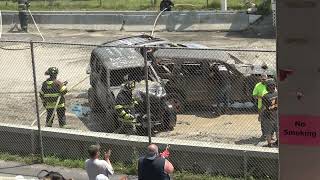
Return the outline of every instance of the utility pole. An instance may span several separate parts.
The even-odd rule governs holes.
[[[156,0],[151,0],[151,2],[150,2],[152,7],[155,7],[156,5]]]
[[[227,11],[227,0],[221,0],[221,11]]]

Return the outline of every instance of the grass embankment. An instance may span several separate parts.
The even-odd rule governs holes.
[[[254,180],[254,178],[252,177],[248,177],[244,179],[242,178],[233,178],[221,176],[214,176],[207,174],[195,174],[188,172],[175,172],[173,176],[175,180],[236,180]],[[44,164],[54,166],[61,166],[69,168],[84,168],[84,159],[75,160],[67,159],[62,159],[52,156],[44,158]],[[14,155],[6,153],[0,153],[0,160],[9,161],[22,162],[20,163],[32,164],[37,162],[37,157],[31,156],[24,156]],[[136,175],[137,171],[137,167],[136,163],[132,163],[131,165],[125,165],[121,163],[113,163],[113,166],[116,173],[123,174],[132,175]]]
[[[120,10],[159,10],[159,4],[161,0],[156,0],[156,5],[154,6],[151,4],[152,0],[90,0],[32,0],[30,9],[34,11],[37,10],[52,10],[50,11],[59,10]],[[214,9],[219,10],[221,0],[174,0],[175,5],[174,10],[210,10]],[[228,0],[228,9],[233,10],[246,9],[245,0]],[[17,10],[17,4],[16,0],[11,1],[7,0],[0,0],[0,10]],[[256,4],[259,5],[264,0],[255,0]]]

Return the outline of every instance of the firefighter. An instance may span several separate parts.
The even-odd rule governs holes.
[[[46,124],[47,127],[52,127],[52,125],[54,117],[54,109],[56,108],[57,113],[59,121],[59,126],[63,128],[66,124],[65,109],[65,100],[64,96],[67,92],[66,83],[67,82],[63,83],[57,80],[58,70],[58,68],[54,67],[50,67],[45,73],[45,75],[49,75],[49,77],[47,80],[43,82],[42,87],[40,93],[40,97],[43,103],[43,104],[47,111]]]
[[[133,97],[133,90],[135,87],[136,82],[134,81],[129,81],[125,83],[122,88],[118,94],[116,98],[116,104],[115,108],[121,121],[125,124],[130,126],[137,122],[137,121],[134,115],[135,110],[135,106],[139,104],[138,103]]]
[[[24,32],[28,32],[28,14],[27,16],[28,9],[30,6],[30,2],[29,4],[28,0],[18,0],[18,4],[19,18],[21,29]]]

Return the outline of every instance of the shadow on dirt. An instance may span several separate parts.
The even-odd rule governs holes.
[[[255,107],[245,108],[229,108],[224,112],[219,111],[217,107],[212,107],[194,106],[188,106],[183,113],[179,114],[182,115],[193,115],[197,117],[206,118],[217,118],[221,116],[222,115],[244,115],[257,114],[256,108]]]
[[[226,34],[226,37],[246,38],[252,38],[271,39],[276,39],[276,32],[274,27],[273,26],[273,18],[271,13],[270,15],[264,16],[262,17],[254,23],[250,25],[247,29],[241,32],[233,32],[231,31]]]
[[[247,139],[238,140],[240,141],[235,141],[235,144],[240,145],[245,145],[250,144],[255,145],[259,144],[260,141],[261,143],[261,139],[257,137],[251,137]]]

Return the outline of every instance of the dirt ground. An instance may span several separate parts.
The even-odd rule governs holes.
[[[31,58],[29,44],[6,43],[0,42],[0,68],[1,72],[0,81],[0,122],[28,125],[32,124],[36,118],[35,109],[35,103],[33,91],[33,82]],[[171,132],[164,132],[156,135],[160,137],[164,137],[222,143],[239,144],[257,144],[260,136],[260,124],[257,120],[257,115],[240,111],[234,111],[229,114],[216,117],[213,111],[205,110],[200,110],[198,111],[193,111],[183,115],[178,115],[178,121],[175,130]],[[45,79],[44,72],[48,66],[57,66],[61,72],[59,78],[69,82],[68,87],[70,88],[81,81],[84,81],[71,90],[71,94],[67,98],[67,107],[68,111],[67,116],[69,126],[74,129],[88,130],[87,123],[78,119],[72,111],[72,107],[76,104],[82,104],[86,102],[85,95],[86,91],[89,87],[89,80],[85,72],[90,57],[90,53],[93,48],[92,46],[84,47],[76,45],[69,46],[63,45],[43,45],[35,44],[35,61],[38,91],[41,86],[41,82]],[[157,36],[169,39],[176,42],[190,42],[202,44],[212,48],[247,49],[258,49],[275,50],[275,39],[269,38],[265,38],[245,33],[205,32],[157,32]],[[90,32],[75,30],[42,30],[43,34],[47,41],[57,42],[98,44],[121,37],[139,34],[135,32],[112,32],[108,31]],[[41,40],[36,35],[16,34],[10,34],[4,33],[1,40]],[[45,113],[41,120],[41,124],[44,125]],[[270,63],[276,63],[273,57]],[[43,110],[42,106],[40,101],[41,113]],[[56,120],[54,126],[58,126]]]

